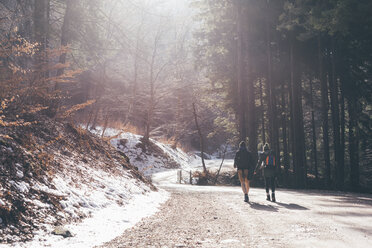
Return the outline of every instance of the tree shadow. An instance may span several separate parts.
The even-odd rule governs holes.
[[[278,203],[278,205],[286,208],[292,210],[309,210],[309,209],[300,205],[292,203],[286,204],[288,203],[276,202],[277,205]]]
[[[344,195],[342,196],[338,196],[334,198],[336,199],[330,199],[327,201],[331,202],[340,204],[338,203],[342,202],[343,203],[353,204],[354,206],[358,206],[365,205],[371,207],[372,205],[372,199],[370,198],[357,196],[349,195]]]
[[[345,217],[369,217],[371,216],[370,212],[366,213],[362,212],[353,212],[349,211],[337,212],[333,211],[329,213],[329,215]],[[320,214],[325,213],[323,212],[319,212]],[[331,207],[333,206],[328,206]]]
[[[269,211],[274,212],[278,212],[278,208],[274,206],[270,205],[266,205],[254,202],[249,202],[250,207],[257,210]]]

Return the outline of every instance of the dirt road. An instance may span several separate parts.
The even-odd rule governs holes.
[[[141,221],[134,227],[125,231],[121,236],[101,247],[261,247],[359,247],[371,247],[372,241],[372,196],[368,195],[344,194],[331,193],[316,191],[292,191],[279,189],[277,193],[277,203],[265,201],[265,193],[263,189],[251,189],[250,196],[250,203],[243,202],[243,196],[238,187],[204,187],[180,185],[162,186],[173,194],[157,214]]]

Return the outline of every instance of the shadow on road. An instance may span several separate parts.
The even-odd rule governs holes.
[[[249,202],[250,207],[257,210],[269,211],[273,212],[277,212],[278,210],[278,208],[274,206],[270,205],[266,205],[254,202]]]
[[[365,206],[371,207],[372,205],[372,198],[354,196],[352,195],[345,195],[343,196],[338,196],[333,199],[328,199],[328,202],[331,202],[335,204],[333,205],[337,205],[341,203],[347,203],[354,204],[354,206],[359,207],[362,205],[367,205]]]
[[[300,205],[292,203],[287,204],[287,203],[276,202],[276,204],[278,204],[280,206],[284,207],[288,209],[295,210],[309,210],[309,209]]]

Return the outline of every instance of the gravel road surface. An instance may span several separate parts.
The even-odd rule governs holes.
[[[372,241],[372,195],[340,193],[319,191],[304,191],[277,189],[277,203],[265,201],[265,193],[263,189],[251,189],[250,196],[250,203],[243,202],[243,195],[239,187],[228,187],[196,186],[171,184],[160,186],[172,194],[169,200],[163,205],[158,213],[141,221],[133,228],[125,230],[120,236],[100,247],[222,247],[333,247],[341,248],[345,247],[362,248],[371,247]]]

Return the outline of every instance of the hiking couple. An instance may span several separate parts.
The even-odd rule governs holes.
[[[265,184],[267,199],[268,201],[273,200],[271,201],[276,202],[275,193],[275,178],[276,174],[275,161],[275,156],[274,152],[270,149],[268,144],[265,144],[262,152],[259,152],[259,157],[257,165],[256,165],[254,157],[248,150],[244,141],[239,143],[239,149],[236,153],[234,161],[234,168],[237,168],[238,172],[238,175],[244,195],[244,201],[249,203],[249,199],[248,195],[250,187],[250,181],[255,173],[256,169],[263,168],[264,172]],[[271,186],[272,194],[270,199],[269,187]]]

